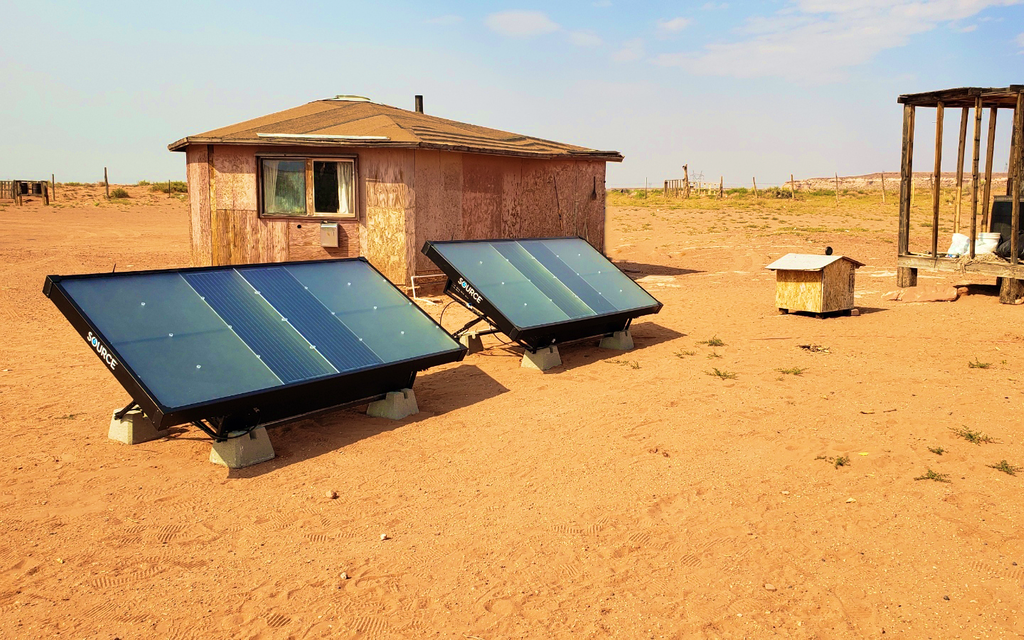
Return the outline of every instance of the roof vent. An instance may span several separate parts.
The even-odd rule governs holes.
[[[340,101],[355,102],[372,102],[369,98],[363,96],[342,94],[338,94],[333,98],[328,98],[328,100]]]

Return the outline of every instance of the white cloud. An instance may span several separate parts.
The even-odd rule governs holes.
[[[657,24],[658,31],[663,34],[675,33],[681,31],[691,24],[692,20],[688,18],[681,17],[677,17],[672,19],[659,21]]]
[[[462,16],[450,14],[451,15],[444,15],[431,18],[426,21],[429,24],[441,25],[443,26],[452,25],[460,23],[464,20]]]
[[[639,60],[644,56],[644,43],[642,39],[634,39],[623,43],[622,47],[611,55],[612,60],[618,62],[627,62]]]
[[[490,29],[503,35],[514,37],[530,37],[560,30],[559,25],[551,20],[545,13],[536,11],[505,11],[489,15],[484,22]]]
[[[846,69],[866,62],[882,51],[906,45],[911,36],[932,30],[941,24],[970,19],[990,7],[1020,4],[1021,0],[794,0],[773,16],[750,19],[738,32],[741,37],[737,41],[707,44],[703,50],[661,54],[653,60],[657,65],[682,67],[697,75],[718,75],[742,78],[769,76],[780,76],[802,81],[834,81],[840,79]]]
[[[574,31],[569,33],[569,39],[572,44],[583,47],[592,47],[601,45],[603,42],[601,38],[593,32],[587,31]]]
[[[1024,33],[1022,33],[1018,35],[1016,39],[1016,43],[1023,49],[1024,49]]]
[[[967,33],[977,30],[978,26],[977,24],[973,24],[960,28],[959,30],[960,32]]]

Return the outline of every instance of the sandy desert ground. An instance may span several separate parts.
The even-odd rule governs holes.
[[[134,188],[129,202],[107,203],[92,187],[59,191],[55,206],[0,204],[0,315],[5,331],[0,358],[0,638],[509,638],[1012,637],[1024,634],[1024,474],[1009,475],[989,465],[1023,465],[1024,306],[1000,305],[992,283],[977,282],[956,303],[883,302],[881,295],[894,288],[896,206],[870,194],[842,199],[686,201],[615,197],[609,210],[608,253],[665,304],[662,312],[634,323],[635,351],[600,351],[592,341],[562,348],[563,366],[544,374],[519,368],[520,351],[490,339],[484,352],[420,374],[415,386],[421,413],[399,422],[368,418],[355,407],[273,429],[275,461],[235,472],[208,463],[209,442],[197,429],[182,427],[163,440],[132,447],[106,439],[110,413],[129,398],[41,291],[45,275],[188,266],[186,203]],[[762,267],[787,252],[819,253],[827,245],[866,263],[857,276],[860,317],[821,318],[776,313],[773,275]],[[965,428],[993,439],[976,445],[956,434]],[[444,326],[458,328],[460,317],[450,313]]]

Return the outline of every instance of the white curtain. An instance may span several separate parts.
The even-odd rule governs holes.
[[[276,197],[278,170],[278,161],[274,160],[263,160],[263,167],[264,195],[264,211],[267,213],[273,213],[277,211],[276,202]]]
[[[354,213],[354,205],[352,202],[352,198],[354,186],[354,163],[350,162],[337,162],[339,193],[339,213],[350,215]]]

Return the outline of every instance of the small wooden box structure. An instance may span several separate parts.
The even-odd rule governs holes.
[[[818,314],[849,310],[854,308],[855,270],[864,264],[846,256],[797,254],[790,253],[769,265],[767,269],[777,271],[776,307],[783,311],[800,311]]]

